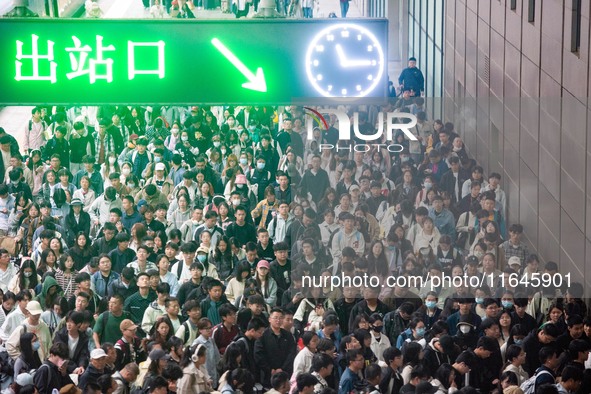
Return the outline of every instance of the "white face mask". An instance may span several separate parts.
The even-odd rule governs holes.
[[[219,141],[214,141],[213,143],[214,147],[219,147],[221,144],[221,142]]]
[[[129,168],[123,168],[122,170],[122,174],[125,176],[129,175],[131,171],[131,169]]]
[[[188,141],[188,137],[186,136],[181,136],[181,139],[183,142]]]
[[[112,165],[116,162],[116,158],[112,157],[108,157],[110,158],[108,159],[110,164]]]
[[[178,136],[179,130],[178,128],[173,128],[172,130],[171,128],[171,133],[176,136],[177,134]]]
[[[461,325],[459,328],[462,333],[465,334],[469,333],[470,331],[470,326],[466,325]]]
[[[240,204],[240,199],[235,199],[233,200],[232,201],[233,205],[237,206],[238,205]]]

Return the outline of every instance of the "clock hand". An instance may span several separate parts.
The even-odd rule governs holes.
[[[344,67],[350,67],[367,66],[371,65],[371,61],[369,60],[351,60],[353,61],[349,61],[345,62],[348,64]]]
[[[336,44],[335,48],[337,53],[337,55],[340,61],[340,65],[343,67],[347,67],[347,63],[348,63],[342,47],[340,44]]]
[[[338,58],[339,58],[341,67],[345,68],[352,67],[368,66],[372,64],[370,60],[347,60],[343,49],[341,45],[336,43],[335,48]]]

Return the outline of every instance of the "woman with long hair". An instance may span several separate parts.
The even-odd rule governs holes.
[[[186,221],[191,219],[192,211],[191,206],[191,202],[190,198],[188,194],[182,194],[177,197],[178,208],[172,212],[170,210],[167,216],[167,220],[172,223],[170,228],[175,228],[180,229],[181,227]]]
[[[236,271],[236,276],[232,277],[228,282],[226,287],[225,294],[229,302],[233,304],[235,303],[236,299],[240,298],[244,292],[246,278],[247,279],[251,276],[250,265],[247,261],[243,261],[237,264]]]
[[[238,159],[236,155],[237,154],[232,153],[227,156],[226,160],[226,164],[221,174],[222,182],[225,183],[234,175],[238,166]]]
[[[154,235],[154,252],[156,255],[164,253],[164,251],[165,247],[168,242],[168,237],[165,230],[161,230],[157,231]]]
[[[219,203],[218,208],[218,215],[219,213],[218,221],[218,225],[225,231],[228,226],[233,222],[233,219],[230,214],[230,209],[228,204],[224,201],[223,201]]]
[[[225,351],[218,365],[218,373],[221,377],[225,372],[235,370],[233,369],[239,368],[241,364],[242,354],[240,346],[228,346]]]
[[[337,194],[335,189],[331,187],[331,188],[326,189],[326,190],[321,200],[319,201],[318,206],[318,212],[327,212],[325,211],[329,209],[333,211],[337,204]]]
[[[59,266],[55,273],[55,278],[58,284],[63,290],[63,294],[66,299],[70,299],[74,294],[77,289],[77,285],[75,282],[75,278],[78,273],[78,271],[74,269],[74,260],[70,253],[66,252],[60,257],[59,262]]]
[[[293,367],[293,373],[291,379],[292,384],[295,382],[297,375],[301,373],[305,373],[309,371],[312,365],[312,359],[317,351],[317,347],[319,340],[319,338],[315,331],[305,331],[301,336],[303,347],[297,354],[294,360]]]
[[[371,243],[371,246],[366,256],[367,261],[368,265],[368,275],[376,275],[380,276],[384,279],[387,277],[389,270],[388,264],[384,250],[384,247],[381,241],[377,240]]]
[[[75,271],[79,271],[85,267],[92,257],[97,256],[94,248],[91,244],[90,240],[87,234],[81,231],[75,235],[75,242],[73,247],[69,249],[69,253],[75,263],[73,268]]]
[[[40,260],[37,268],[38,274],[42,275],[49,271],[54,272],[57,270],[57,257],[53,249],[48,248],[41,253]]]
[[[61,238],[55,237],[50,240],[50,247],[54,252],[58,260],[60,259],[64,252],[64,246],[63,246]]]
[[[16,294],[23,290],[28,290],[31,292],[31,296],[34,297],[35,295],[35,290],[34,290],[41,281],[41,277],[37,274],[37,270],[33,261],[29,259],[22,262],[18,272],[11,280],[8,286],[8,290]]]
[[[365,365],[369,365],[371,363],[377,363],[378,359],[371,349],[371,345],[372,337],[368,329],[357,329],[352,333],[361,345],[361,347],[365,361]]]
[[[229,240],[227,236],[223,235],[223,236],[219,238],[213,255],[213,262],[217,269],[219,276],[224,282],[228,280],[233,273],[236,266],[238,262],[232,254]]]
[[[45,172],[44,179],[45,177],[45,182],[41,186],[38,195],[38,199],[46,202],[51,203],[52,201],[53,191],[57,181],[57,176],[55,170],[50,169]]]
[[[177,392],[182,393],[192,393],[213,392],[213,381],[206,368],[207,348],[202,344],[197,344],[186,349],[179,367],[183,368],[183,377],[177,381]]]
[[[9,235],[16,235],[20,228],[23,221],[27,216],[29,208],[32,203],[27,197],[24,192],[19,192],[15,198],[15,202],[14,209],[10,212],[8,220],[9,226]]]
[[[322,286],[306,288],[306,297],[300,303],[294,315],[294,324],[298,329],[302,330],[308,327],[312,330],[316,331],[320,329],[323,317],[326,312],[335,310],[334,306],[331,300],[322,293]]]
[[[260,289],[265,300],[266,305],[271,308],[275,305],[277,298],[277,285],[276,281],[272,278],[269,272],[270,268],[268,261],[264,260],[260,260],[257,264],[256,270],[254,276],[257,283],[259,289]]]
[[[12,312],[16,303],[16,297],[15,293],[9,290],[2,295],[2,303],[0,306],[0,327],[4,322],[7,315]]]
[[[100,174],[103,180],[105,189],[111,185],[110,174],[114,173],[121,174],[121,169],[117,159],[118,159],[116,152],[109,152],[106,156],[104,163],[100,165]]]
[[[40,150],[35,149],[31,151],[30,156],[26,163],[27,167],[31,170],[33,177],[33,184],[32,193],[33,197],[37,197],[41,189],[43,182],[43,177],[45,170],[44,162],[42,160],[41,154]]]
[[[214,189],[212,185],[209,181],[205,181],[200,185],[196,194],[194,206],[197,208],[204,208],[213,202],[213,195]]]
[[[22,373],[29,373],[41,367],[42,363],[38,351],[40,347],[40,343],[38,337],[33,333],[27,332],[21,335],[19,343],[20,345],[20,354],[14,363],[14,380],[16,380],[17,376]]]
[[[401,372],[402,377],[405,385],[409,383],[412,369],[417,365],[419,365],[423,356],[423,348],[419,343],[415,342],[408,342],[402,349],[402,353],[404,362],[404,366]]]
[[[29,206],[17,231],[15,239],[16,243],[21,242],[22,246],[21,253],[26,256],[31,254],[33,244],[32,239],[34,233],[37,227],[38,222],[37,218],[39,218],[40,212],[40,208],[37,203],[33,203],[29,205]]]
[[[51,216],[59,219],[59,222],[69,214],[70,208],[68,201],[67,201],[69,196],[71,199],[71,195],[65,193],[70,193],[63,189],[59,187],[55,187],[51,200],[52,207],[51,210]]]
[[[434,387],[438,388],[437,394],[449,394],[457,392],[457,385],[455,382],[456,373],[454,368],[448,363],[442,363],[434,374],[434,379],[430,382]]]
[[[131,241],[129,245],[129,248],[137,252],[137,248],[143,244],[143,240],[147,235],[147,229],[145,225],[141,223],[135,223],[131,229]]]
[[[162,345],[164,348],[168,341],[174,334],[173,324],[170,320],[166,315],[162,315],[157,318],[149,333],[151,341],[155,342]]]

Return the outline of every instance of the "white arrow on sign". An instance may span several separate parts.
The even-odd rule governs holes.
[[[255,74],[251,71],[217,38],[213,38],[211,42],[249,81],[242,84],[242,88],[263,92],[267,91],[266,83],[262,67],[258,68]]]

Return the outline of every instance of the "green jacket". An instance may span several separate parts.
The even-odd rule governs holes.
[[[44,281],[42,285],[42,292],[33,299],[40,303],[42,309],[45,310],[52,309],[53,305],[46,305],[48,298],[48,293],[51,288],[55,286],[57,289],[56,293],[49,300],[50,304],[57,296],[63,295],[63,291],[55,279],[51,276],[47,276]]]

